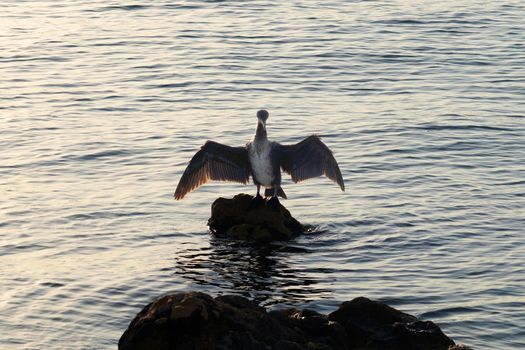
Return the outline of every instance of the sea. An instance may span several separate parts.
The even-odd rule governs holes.
[[[525,1],[351,1],[347,0],[237,1],[109,1],[59,0],[55,1],[0,1],[0,349],[115,349],[120,336],[143,306],[166,293],[194,290],[216,295],[232,294],[245,296],[270,309],[301,307],[329,314],[343,302],[363,295],[437,324],[454,340],[477,349],[525,349]],[[209,182],[178,202],[172,194],[189,160],[207,139],[237,147],[251,140],[256,124],[256,111],[263,108],[271,113],[267,123],[269,139],[291,145],[312,134],[319,135],[336,157],[345,181],[346,193],[324,176],[296,184],[286,175],[282,186],[290,199],[281,201],[300,222],[315,227],[311,232],[290,241],[256,245],[212,236],[206,226],[213,200],[241,193],[255,194],[255,185]]]

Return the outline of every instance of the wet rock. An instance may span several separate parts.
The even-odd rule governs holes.
[[[448,350],[473,350],[472,348],[463,344],[457,344],[459,345],[454,345],[449,347]]]
[[[364,298],[358,298],[342,304],[339,309],[326,316],[311,310],[287,309],[268,312],[262,307],[244,298],[237,296],[221,296],[214,298],[201,292],[189,292],[164,296],[146,306],[133,320],[119,341],[119,350],[216,349],[241,349],[314,350],[387,349],[398,350],[434,349],[438,350],[461,349],[432,322],[419,320],[415,317],[399,311],[381,303]]]
[[[404,313],[386,305],[366,298],[360,297],[344,303],[335,311],[328,315],[328,319],[337,322],[343,326],[350,338],[351,348],[376,349],[419,349],[432,350],[445,349],[454,344],[451,339],[446,336],[437,325],[430,321],[420,321],[414,316]]]
[[[308,229],[291,216],[290,212],[280,203],[278,207],[274,207],[265,202],[258,206],[254,206],[252,202],[253,196],[245,194],[238,194],[231,199],[223,198],[218,198],[212,205],[212,213],[210,218],[208,224],[212,233],[238,239],[260,241],[285,240],[289,239],[296,235],[303,233]]]

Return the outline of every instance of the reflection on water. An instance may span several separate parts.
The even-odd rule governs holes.
[[[233,241],[222,238],[211,237],[209,247],[195,249],[177,253],[175,259],[175,274],[196,284],[203,286],[207,291],[211,288],[236,294],[255,300],[264,305],[271,305],[280,303],[295,304],[319,299],[327,296],[331,293],[329,289],[324,287],[333,280],[328,274],[336,272],[328,268],[315,268],[309,267],[307,271],[290,262],[287,256],[307,255],[311,253],[308,249],[296,245],[283,243],[261,244],[249,242]]]
[[[2,10],[0,37],[0,349],[112,349],[131,318],[155,296],[176,290],[198,289],[212,293],[238,293],[271,305],[287,303],[326,312],[342,301],[361,295],[384,300],[409,313],[428,315],[456,340],[479,348],[524,349],[525,165],[524,78],[525,6],[523,0],[491,1],[370,1],[147,1],[71,1],[11,1]],[[326,228],[327,232],[302,236],[290,242],[261,246],[210,238],[205,228],[213,199],[255,189],[234,184],[206,184],[178,203],[171,196],[189,159],[207,138],[238,147],[251,138],[257,109],[268,108],[270,138],[291,144],[314,132],[334,151],[349,189],[343,194],[327,179],[316,179],[295,185],[285,176],[284,188],[290,198],[284,203],[301,222]]]

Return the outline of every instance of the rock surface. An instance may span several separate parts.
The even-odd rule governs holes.
[[[287,309],[268,312],[262,307],[242,297],[236,296],[221,296],[214,298],[201,292],[189,292],[164,296],[146,306],[133,320],[119,341],[119,350],[216,349],[271,349],[282,350],[377,349],[408,350],[413,349],[446,350],[455,346],[454,342],[443,333],[440,328],[430,321],[421,321],[415,317],[392,308],[384,304],[361,297],[344,303],[335,311],[326,316],[311,310]]]
[[[212,205],[212,213],[210,218],[208,224],[213,234],[224,235],[230,238],[259,241],[286,240],[294,236],[305,232],[307,228],[294,218],[286,208],[280,204],[278,208],[274,208],[265,202],[257,207],[253,207],[252,202],[253,196],[245,194],[238,194],[231,199],[223,198],[218,198]]]

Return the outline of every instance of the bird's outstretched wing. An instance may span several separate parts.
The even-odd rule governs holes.
[[[181,178],[174,194],[176,200],[182,199],[186,194],[210,180],[228,181],[239,182],[245,184],[248,182],[251,173],[249,164],[248,153],[245,147],[232,147],[208,140],[193,157],[184,172]]]
[[[292,145],[284,145],[276,144],[274,151],[276,154],[279,164],[286,173],[290,174],[293,181],[298,182],[318,176],[324,175],[338,184],[343,192],[345,188],[344,182],[338,165],[330,149],[323,143],[319,137],[315,135],[311,135],[299,143]]]

